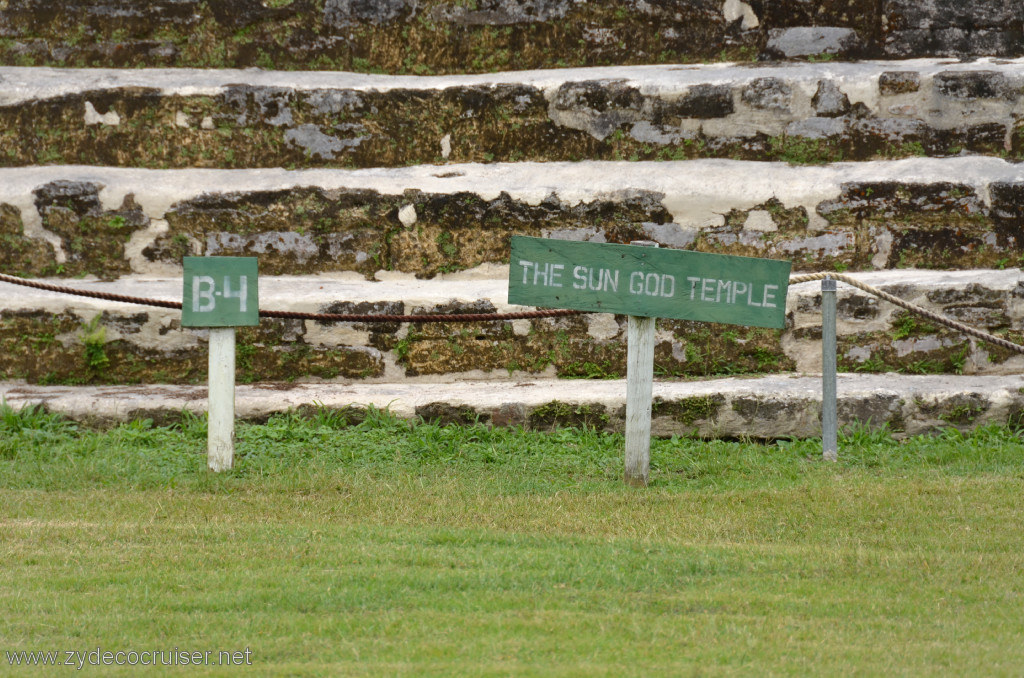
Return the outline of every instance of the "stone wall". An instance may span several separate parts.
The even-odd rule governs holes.
[[[339,0],[156,0],[144,3],[119,0],[5,0],[0,3],[0,63],[13,65],[106,66],[165,66],[215,68],[313,69],[422,74],[647,63],[678,63],[776,58],[825,59],[943,56],[1020,56],[1024,51],[1024,33],[1019,5],[1012,0],[691,0],[648,2],[644,0]]]
[[[84,78],[69,78],[66,72],[44,69],[0,69],[0,166],[56,163],[148,167],[374,167],[432,163],[606,160],[682,160],[700,158],[775,160],[804,164],[922,156],[988,155],[1018,161],[1024,158],[1024,59],[958,64],[935,59],[906,66],[889,63],[778,66],[703,68],[681,73],[670,67],[430,78],[366,79],[354,75],[92,71]]]
[[[886,0],[590,0],[155,0],[0,1],[0,271],[107,290],[180,299],[181,257],[189,255],[258,256],[263,306],[307,311],[372,313],[512,311],[504,294],[511,236],[526,235],[600,242],[656,241],[665,247],[790,260],[795,271],[852,271],[896,295],[1019,342],[1024,336],[1024,164],[1024,41],[1019,3]],[[618,378],[625,372],[624,317],[586,313],[568,318],[456,325],[332,323],[269,320],[239,333],[240,381],[419,381],[465,379]],[[195,383],[205,379],[205,333],[180,327],[178,313],[18,291],[0,303],[0,363],[7,377],[48,384]],[[664,379],[817,370],[820,366],[820,297],[814,284],[791,289],[786,326],[778,331],[660,320],[654,359]],[[1019,372],[1023,360],[847,290],[840,297],[840,369],[870,373],[1006,375]],[[691,416],[662,403],[657,417]],[[741,399],[729,407],[741,416],[749,404]]]

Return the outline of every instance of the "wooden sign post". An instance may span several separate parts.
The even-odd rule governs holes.
[[[217,472],[232,468],[234,448],[235,354],[235,326],[258,326],[259,318],[258,293],[258,265],[255,257],[184,257],[184,270],[182,318],[182,327],[209,327],[208,412],[208,469]]]
[[[655,318],[661,317],[771,328],[784,328],[790,262],[650,247],[648,242],[628,245],[565,241],[523,237],[512,237],[509,282],[509,302],[517,304],[625,314],[630,317],[628,339],[626,460],[625,481],[632,485],[646,486],[648,479]]]
[[[627,391],[626,404],[624,481],[631,486],[646,486],[649,474],[650,447],[651,409],[653,386],[653,361],[656,318],[630,315],[627,319]],[[631,246],[658,247],[658,243],[651,241],[632,241]]]

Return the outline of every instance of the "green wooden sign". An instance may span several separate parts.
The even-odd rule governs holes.
[[[670,318],[776,328],[783,328],[791,262],[629,245],[566,241],[516,236],[512,238],[509,285],[509,302],[523,305]]]
[[[256,257],[185,257],[182,316],[182,327],[216,327],[253,326],[259,324],[258,287],[258,266]]]

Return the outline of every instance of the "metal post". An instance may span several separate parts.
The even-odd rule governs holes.
[[[208,467],[210,471],[219,472],[233,467],[235,408],[235,327],[212,327],[209,331],[208,412]]]
[[[821,281],[822,311],[822,438],[823,460],[830,461],[837,461],[837,350],[836,327],[836,280],[826,277]]]
[[[629,315],[628,319],[627,342],[627,381],[624,479],[627,484],[636,487],[644,487],[648,484],[649,472],[655,326],[656,318]],[[658,243],[651,241],[632,241],[631,245],[658,247]]]

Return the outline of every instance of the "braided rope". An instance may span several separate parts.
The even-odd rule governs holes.
[[[34,281],[4,274],[0,274],[0,281],[22,286],[59,293],[119,302],[175,309],[182,309],[182,303],[173,301],[153,299],[95,291],[81,290],[75,288]]]
[[[557,317],[580,315],[579,311],[564,309],[553,309],[506,313],[464,313],[408,315],[319,313],[261,309],[259,313],[260,317],[318,320],[324,322],[415,322],[423,323],[442,322],[478,322]],[[37,289],[59,293],[118,302],[174,309],[182,309],[181,302],[86,290],[29,280],[0,273],[0,281]]]
[[[561,309],[542,310],[500,314],[496,313],[433,314],[411,315],[317,313],[260,309],[260,317],[318,320],[324,322],[415,322],[423,323],[442,322],[480,322],[538,318],[561,317],[579,315],[580,311]],[[895,305],[962,333],[1024,355],[1024,346],[969,326],[914,304],[840,273],[814,273],[790,276],[790,285],[830,278],[841,281]],[[181,302],[86,290],[29,280],[0,273],[0,281],[47,291],[119,302],[175,309],[181,309]]]
[[[830,278],[841,281],[895,305],[967,335],[971,336],[1018,353],[1024,354],[1024,346],[1018,344],[967,325],[909,302],[843,274],[835,273],[814,273],[790,277],[789,284],[795,284]]]

